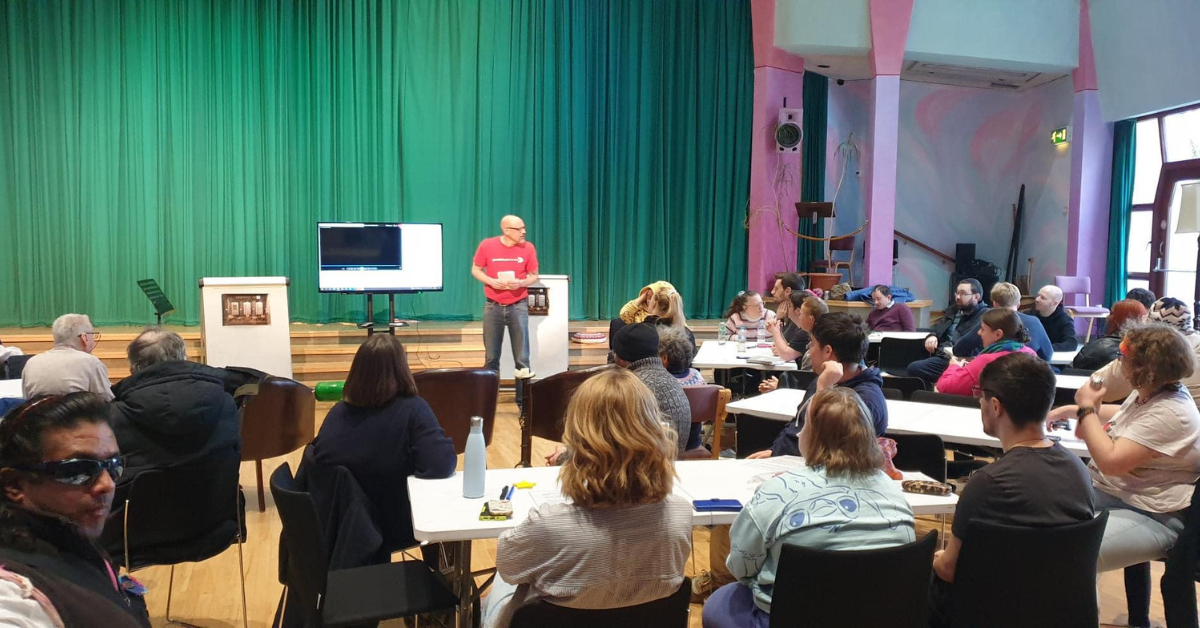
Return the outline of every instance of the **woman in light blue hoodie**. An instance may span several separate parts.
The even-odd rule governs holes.
[[[869,413],[853,389],[838,387],[819,392],[808,406],[806,422],[799,435],[799,448],[807,464],[766,481],[730,527],[731,550],[726,564],[738,582],[717,589],[703,607],[704,628],[768,628],[772,593],[782,545],[788,543],[829,550],[872,549],[899,545],[915,541],[913,514],[898,484],[882,471],[883,458]]]

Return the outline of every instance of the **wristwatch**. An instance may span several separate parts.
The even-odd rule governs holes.
[[[1081,420],[1090,414],[1094,414],[1097,412],[1097,408],[1094,406],[1080,406],[1077,411],[1077,419]]]

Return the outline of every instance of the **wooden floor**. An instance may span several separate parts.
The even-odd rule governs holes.
[[[238,553],[235,547],[203,563],[176,566],[171,618],[208,628],[241,626],[241,606],[237,575]],[[277,579],[277,557],[280,523],[268,490],[266,513],[259,513],[255,507],[247,508],[248,542],[243,546],[250,626],[265,627],[270,625],[282,588]],[[515,405],[510,394],[502,394],[492,443],[488,450],[489,467],[513,467],[519,458],[519,432]],[[169,567],[150,567],[134,574],[149,587],[148,604],[154,626],[167,626],[165,616]],[[1123,585],[1120,571],[1100,576],[1101,621],[1110,622],[1125,612]],[[708,566],[708,534],[705,528],[695,528],[694,564],[689,562],[688,574]],[[478,541],[473,544],[473,567],[479,569],[494,565],[495,541]],[[256,483],[253,463],[243,464],[241,477],[249,502],[253,507]],[[1163,612],[1157,584],[1163,566],[1155,562],[1152,617],[1161,624]],[[264,474],[267,478],[277,465],[287,460],[295,470],[300,454],[296,454],[264,462]],[[537,465],[554,448],[549,442],[535,439],[533,459]],[[690,628],[701,627],[699,605],[692,605]],[[934,521],[918,518],[920,531],[935,527]],[[318,421],[322,420],[332,404],[319,403]],[[383,626],[402,626],[396,620]]]

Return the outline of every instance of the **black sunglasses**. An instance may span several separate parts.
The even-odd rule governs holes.
[[[60,483],[76,486],[83,486],[92,484],[100,477],[101,473],[107,471],[114,483],[120,478],[123,473],[125,464],[123,456],[118,456],[105,460],[82,458],[42,462],[37,464],[18,467],[17,470],[33,474],[47,476]]]

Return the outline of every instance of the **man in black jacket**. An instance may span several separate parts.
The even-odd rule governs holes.
[[[12,411],[0,425],[0,481],[3,487],[0,506],[0,605],[38,598],[19,587],[10,574],[24,576],[48,601],[37,601],[38,610],[22,605],[34,618],[50,624],[50,616],[57,614],[64,626],[102,626],[116,628],[150,627],[142,598],[128,593],[124,577],[120,580],[104,552],[95,544],[110,512],[116,481],[122,473],[120,452],[114,434],[107,424],[104,398],[95,393],[77,392],[33,398]]]
[[[1053,285],[1046,285],[1038,292],[1033,309],[1029,313],[1037,317],[1042,324],[1052,344],[1054,351],[1074,351],[1078,346],[1078,341],[1073,319],[1065,312],[1062,305],[1063,293],[1061,289]]]
[[[908,376],[921,378],[931,389],[949,365],[949,355],[957,341],[966,333],[977,331],[980,317],[990,308],[982,305],[982,286],[975,278],[961,279],[956,288],[954,306],[947,308],[942,318],[925,341],[925,347],[932,355],[928,358],[911,363],[908,368]]]
[[[218,452],[240,451],[240,431],[236,404],[225,388],[225,370],[187,361],[185,342],[178,334],[159,328],[149,328],[141,333],[127,348],[132,375],[113,387],[115,398],[110,405],[110,422],[126,460],[126,472],[117,491],[122,493],[142,470],[204,461]]]

